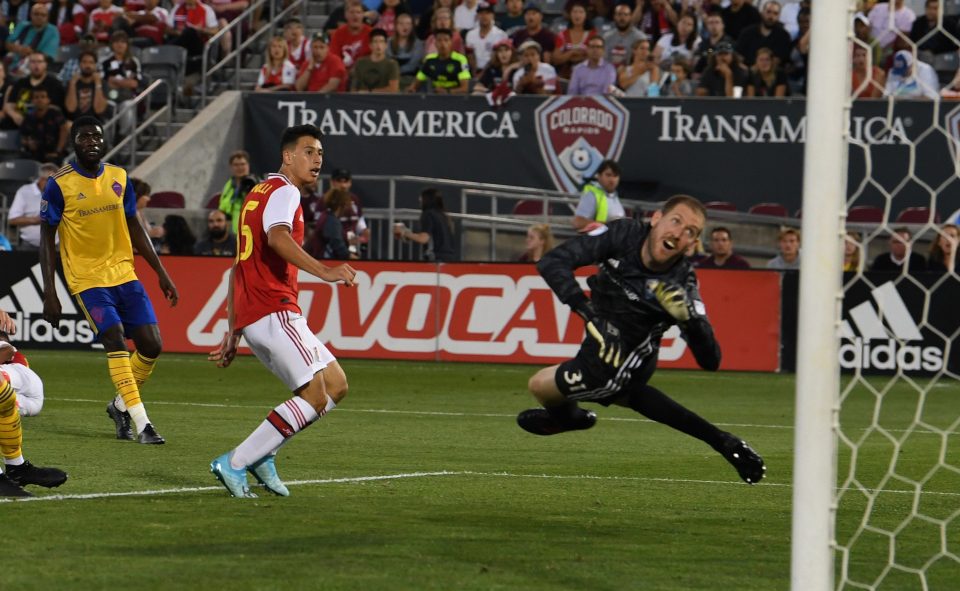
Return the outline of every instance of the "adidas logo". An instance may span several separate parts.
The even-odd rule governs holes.
[[[95,335],[90,325],[76,305],[59,275],[55,275],[55,286],[61,303],[62,313],[59,330],[55,330],[51,325],[42,319],[43,307],[41,266],[37,264],[31,268],[31,274],[13,284],[10,289],[11,293],[0,298],[0,308],[8,312],[16,324],[16,332],[10,336],[13,342],[61,343],[90,344],[94,342]]]
[[[839,350],[839,362],[843,369],[866,369],[915,371],[920,370],[936,372],[944,368],[944,351],[937,346],[922,346],[923,336],[894,284],[889,281],[870,291],[876,307],[868,300],[850,309],[848,315],[851,321],[845,320],[841,323],[841,338],[847,342],[842,343]],[[850,321],[855,325],[860,337],[853,330]],[[921,341],[917,346],[907,343]]]

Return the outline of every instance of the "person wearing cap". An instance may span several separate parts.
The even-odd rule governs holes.
[[[781,5],[775,0],[768,0],[763,6],[761,22],[747,27],[743,30],[738,38],[736,49],[747,66],[753,66],[758,50],[763,47],[770,48],[777,60],[777,65],[781,66],[789,60],[792,42],[790,36],[783,27],[780,21]]]
[[[921,61],[915,61],[912,53],[908,50],[900,50],[894,55],[893,64],[889,72],[885,87],[884,96],[891,96],[899,98],[910,98],[917,99],[924,98],[935,100],[939,95],[940,86],[937,73],[932,66]]]
[[[515,92],[519,94],[552,94],[556,91],[557,77],[556,71],[553,66],[541,61],[541,45],[532,39],[528,39],[519,46],[518,50],[521,56],[522,66],[515,71],[512,78],[512,84]]]
[[[11,74],[18,68],[35,51],[39,51],[51,59],[56,57],[60,44],[60,33],[57,28],[49,22],[49,8],[47,4],[35,3],[30,7],[30,20],[18,23],[11,33],[5,45],[7,51]]]
[[[439,29],[434,32],[437,51],[426,56],[414,81],[406,91],[415,93],[421,86],[429,83],[434,93],[449,94],[467,94],[468,84],[471,78],[469,65],[467,59],[464,55],[452,50],[452,32],[448,29]]]
[[[330,36],[329,43],[330,53],[340,58],[347,69],[351,70],[360,57],[370,54],[369,37],[372,27],[364,23],[364,8],[360,0],[347,0],[345,8],[346,22],[338,27]]]
[[[522,55],[522,47],[527,40],[535,41],[539,48],[539,61],[549,65],[552,61],[552,53],[556,47],[556,35],[542,26],[543,13],[538,4],[530,2],[524,9],[525,28],[518,31],[511,36],[514,45],[519,48]]]
[[[615,67],[603,59],[605,47],[602,37],[595,37],[587,41],[587,59],[574,67],[567,92],[570,95],[607,95],[617,82],[617,73]]]
[[[494,24],[494,13],[492,5],[484,1],[478,3],[476,15],[477,25],[468,31],[465,41],[468,61],[472,72],[479,72],[487,66],[498,43],[508,39],[507,34]]]
[[[345,89],[348,75],[346,67],[338,55],[330,50],[327,32],[321,31],[314,34],[311,43],[311,51],[310,58],[299,72],[296,83],[296,90],[327,94]]]
[[[525,22],[523,10],[523,0],[506,0],[505,5],[505,12],[498,14],[495,19],[497,26],[510,35],[524,27],[525,27]]]
[[[889,0],[889,2],[877,3],[870,11],[867,16],[872,29],[872,34],[882,48],[886,48],[892,46],[898,37],[898,31],[908,36],[917,17],[915,13],[908,7],[904,6],[904,0]],[[890,27],[892,9],[893,28]]]
[[[697,96],[730,97],[737,96],[734,89],[738,87],[742,90],[747,84],[749,77],[749,71],[741,65],[739,56],[735,53],[731,44],[725,42],[718,44],[709,60],[697,90]]]
[[[133,56],[130,50],[129,38],[124,31],[114,31],[110,38],[110,47],[113,53],[101,63],[100,70],[102,72],[107,98],[114,106],[113,112],[119,114],[118,132],[124,136],[129,134],[135,128],[137,109],[131,104],[143,80],[141,66],[139,60]]]
[[[629,6],[625,4],[618,4],[614,9],[613,13],[614,27],[604,35],[605,51],[605,60],[616,67],[628,65],[636,42],[647,37],[632,24],[632,12]]]
[[[474,94],[485,94],[495,89],[505,81],[511,80],[514,70],[521,65],[517,56],[513,49],[512,39],[506,38],[497,43],[494,47],[493,55],[478,76],[474,88]]]
[[[881,49],[878,41],[873,37],[870,22],[866,15],[862,12],[859,12],[854,15],[853,24],[854,34],[855,38],[871,49],[872,61],[873,65],[878,66],[884,62],[887,52]]]
[[[382,29],[372,29],[370,36],[370,54],[360,59],[354,69],[351,79],[351,92],[395,93],[399,92],[399,66],[396,61],[386,56],[387,42],[387,33]]]
[[[103,120],[108,108],[108,103],[103,88],[102,79],[97,68],[97,57],[94,51],[87,49],[82,51],[78,57],[79,69],[69,81],[65,99],[65,114],[70,121],[83,116],[92,116]]]
[[[339,217],[343,230],[349,246],[349,251],[354,254],[359,251],[366,252],[369,244],[371,234],[370,229],[364,216],[362,203],[358,195],[352,191],[352,174],[348,169],[338,168],[333,171],[331,175],[330,189],[348,192],[352,206],[343,211]]]

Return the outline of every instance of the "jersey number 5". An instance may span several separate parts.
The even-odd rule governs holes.
[[[240,235],[238,238],[239,245],[238,252],[238,261],[243,261],[249,258],[253,251],[253,233],[251,228],[246,222],[246,217],[247,213],[256,209],[259,205],[259,201],[251,200],[245,204],[241,213],[240,226]]]

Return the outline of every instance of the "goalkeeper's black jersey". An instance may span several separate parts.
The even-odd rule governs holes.
[[[625,343],[632,347],[649,340],[653,352],[657,352],[662,334],[676,322],[660,305],[653,292],[656,282],[662,282],[683,287],[690,303],[690,320],[680,327],[699,364],[706,369],[714,370],[719,366],[720,352],[700,296],[695,272],[686,258],[682,258],[667,271],[660,273],[651,272],[641,262],[641,247],[650,230],[650,225],[627,219],[611,221],[607,227],[569,240],[545,254],[538,264],[538,271],[564,304],[575,306],[586,297],[573,273],[578,267],[596,264],[600,271],[588,279],[592,302],[599,315],[619,328]]]

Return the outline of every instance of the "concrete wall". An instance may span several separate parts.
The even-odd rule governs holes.
[[[222,94],[130,174],[135,177],[143,179],[151,185],[153,191],[177,191],[185,195],[187,208],[202,208],[211,195],[220,192],[230,173],[227,157],[232,151],[243,148],[243,105],[241,92],[227,91]]]

